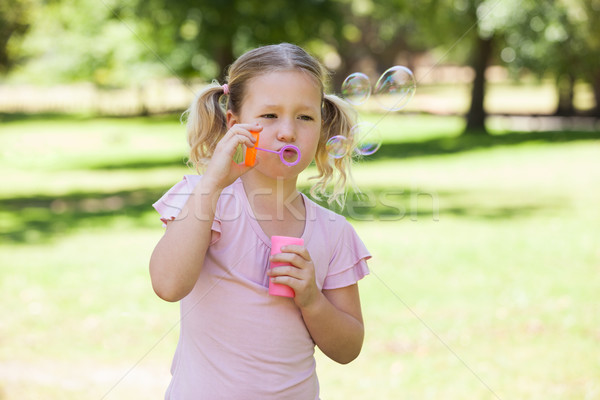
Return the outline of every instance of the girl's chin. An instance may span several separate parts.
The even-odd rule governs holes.
[[[298,165],[294,166],[287,166],[280,162],[266,165],[268,163],[260,163],[254,170],[265,176],[275,179],[283,179],[296,178],[301,171],[298,167]]]

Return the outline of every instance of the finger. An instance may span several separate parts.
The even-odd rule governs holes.
[[[257,133],[262,131],[263,127],[257,123],[255,124],[236,124],[231,127],[228,132],[232,135],[235,134],[241,134],[251,139],[253,143],[256,141],[255,135],[251,133]]]
[[[302,270],[299,268],[291,266],[281,266],[277,267],[270,268],[267,272],[267,276],[268,275],[272,277],[283,276],[288,276],[293,277],[297,279],[301,279],[302,275]]]
[[[294,253],[308,261],[312,261],[309,253],[306,247],[305,246],[297,245],[286,245],[281,247],[281,251],[284,253]]]
[[[309,291],[311,284],[309,280],[301,278],[297,278],[292,276],[286,275],[270,277],[272,283],[281,284],[288,286],[293,289],[296,295],[295,298],[297,301],[301,296],[305,298]],[[313,283],[314,289],[318,291],[317,287]]]
[[[230,126],[229,128],[231,128],[235,126],[241,127],[250,131],[259,131],[263,129],[262,125],[258,122],[255,122],[251,123],[236,123]]]
[[[250,132],[261,132],[263,128],[259,123],[249,123],[245,124],[236,124],[232,126],[237,127],[239,127],[246,130]]]
[[[272,283],[283,284],[288,286],[295,290],[298,293],[299,290],[306,286],[307,279],[303,277],[299,277],[291,275],[274,275],[269,278]]]
[[[235,154],[236,150],[239,145],[244,145],[248,147],[254,147],[256,143],[256,139],[247,131],[243,129],[239,128],[232,128],[220,141],[217,145],[217,148],[219,148],[231,155]]]
[[[270,257],[270,261],[272,262],[290,264],[297,268],[301,268],[309,261],[297,254],[289,252],[284,253],[279,253],[274,255]]]
[[[293,289],[294,289],[295,293],[299,291],[301,281],[297,278],[285,275],[283,276],[277,276],[271,277],[271,282],[274,283],[286,285]]]
[[[248,145],[251,147],[255,145],[256,139],[249,131],[236,125],[230,129],[222,139],[222,141],[226,142],[234,142],[237,144],[243,144]]]
[[[250,166],[247,165],[243,162],[239,163],[235,163],[232,159],[232,168],[235,169],[236,173],[240,176],[244,174],[250,170],[256,167],[259,163],[260,162],[258,158],[257,157],[254,164]]]

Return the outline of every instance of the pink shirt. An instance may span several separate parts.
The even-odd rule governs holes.
[[[251,209],[240,179],[224,190],[219,199],[212,228],[213,236],[198,280],[193,290],[180,302],[181,314],[180,337],[171,369],[172,377],[165,399],[243,399],[278,400],[319,399],[319,385],[315,370],[314,343],[292,298],[268,296],[268,278],[266,271],[269,266],[270,240],[262,230]],[[333,289],[352,285],[369,273],[366,262],[370,254],[350,224],[341,216],[318,205],[302,194],[306,210],[305,230],[302,236],[315,266],[316,282],[319,289]],[[163,222],[177,217],[201,176],[187,175],[152,206],[161,214]]]

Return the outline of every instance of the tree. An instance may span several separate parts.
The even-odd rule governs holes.
[[[416,49],[414,39],[416,28],[415,21],[412,17],[406,1],[402,0],[389,0],[376,2],[365,0],[339,0],[337,4],[340,12],[343,16],[342,22],[332,39],[332,45],[339,57],[339,65],[335,66],[334,86],[339,89],[343,81],[349,74],[365,68],[366,63],[371,71],[359,71],[362,72],[371,72],[377,76],[396,63],[399,56],[404,56],[405,64],[410,64],[410,54]]]
[[[469,110],[466,116],[467,123],[465,132],[472,133],[486,133],[485,126],[486,113],[483,104],[485,96],[485,71],[488,65],[493,44],[493,31],[485,30],[480,21],[488,15],[483,15],[485,1],[479,0],[466,0],[462,1],[446,0],[429,0],[420,3],[415,10],[419,20],[419,25],[423,30],[422,40],[429,45],[444,49],[444,58],[440,62],[454,61],[470,65],[474,71],[474,78],[471,90],[471,100]]]
[[[35,7],[34,0],[8,0],[0,3],[0,73],[6,73],[19,60],[19,55],[17,50],[24,35],[29,30],[32,10]]]
[[[422,30],[422,40],[429,44],[444,49],[444,59],[438,61],[442,62],[453,61],[470,65],[475,73],[471,89],[471,99],[469,109],[466,115],[466,126],[465,133],[472,134],[483,134],[487,133],[485,125],[486,113],[484,106],[486,87],[485,73],[487,68],[493,60],[497,58],[498,45],[507,33],[511,19],[520,17],[520,0],[505,0],[501,1],[483,0],[426,0],[417,4],[415,14],[419,20],[419,26]]]
[[[29,82],[44,84],[86,81],[105,87],[134,85],[142,83],[149,77],[159,74],[166,75],[166,72],[160,64],[152,59],[153,55],[137,40],[133,15],[116,15],[102,2],[90,2],[86,0],[77,0],[61,1],[57,0],[40,3],[32,10],[30,28],[20,44],[18,55],[22,63],[17,73],[25,76]]]
[[[475,72],[474,79],[472,85],[470,106],[466,118],[466,124],[465,133],[486,133],[485,120],[487,114],[484,107],[485,93],[485,72],[488,66],[493,47],[493,37],[478,37],[475,40],[475,50],[472,57],[471,66]]]
[[[555,114],[560,115],[572,115],[575,111],[573,104],[574,83],[579,80],[589,83],[594,91],[596,103],[594,114],[600,117],[600,38],[597,28],[600,23],[600,2],[585,0],[556,0],[544,2],[524,0],[521,7],[525,16],[518,24],[516,20],[510,27],[510,33],[507,37],[506,48],[515,54],[514,60],[508,63],[513,72],[518,72],[525,68],[540,77],[552,76],[555,81],[559,100]]]
[[[339,18],[339,13],[332,2],[316,0],[296,2],[289,2],[282,0],[203,0],[183,0],[175,2],[164,0],[138,1],[136,12],[140,17],[140,27],[157,52],[177,74],[187,77],[200,75],[208,79],[218,77],[222,82],[227,67],[238,56],[249,49],[261,45],[283,42],[291,42],[302,44],[315,40],[322,40],[332,35]]]
[[[196,77],[223,80],[226,68],[235,58],[250,48],[261,45],[286,41],[302,44],[309,43],[318,48],[316,44],[333,34],[340,19],[333,2],[316,0],[297,2],[287,2],[283,0],[246,1],[236,0],[183,0],[175,2],[164,0],[131,1],[115,0],[92,2],[85,0],[53,0],[37,4],[31,24],[32,28],[25,37],[17,55],[27,63],[21,73],[27,75],[32,81],[57,82],[90,81],[101,86],[143,85],[150,77],[175,76],[185,80]]]

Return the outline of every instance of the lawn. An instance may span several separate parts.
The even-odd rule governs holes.
[[[355,164],[354,177],[363,194],[349,196],[345,213],[374,256],[370,264],[371,274],[360,283],[366,334],[362,355],[354,362],[342,367],[317,354],[322,399],[600,399],[600,313],[598,309],[600,280],[600,132],[496,132],[488,137],[459,137],[463,122],[458,118],[390,114],[379,123],[385,140],[380,152]],[[0,115],[1,168],[3,181],[0,191],[0,309],[0,399],[106,399],[161,398],[169,380],[170,361],[178,338],[178,305],[163,302],[152,293],[147,270],[148,258],[163,230],[150,204],[190,170],[183,165],[186,133],[175,117],[136,119],[105,119],[43,116],[15,119]],[[380,117],[371,114],[364,118],[376,122]]]

